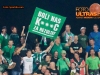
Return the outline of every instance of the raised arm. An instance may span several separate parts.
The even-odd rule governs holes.
[[[72,38],[70,36],[68,43],[65,44],[65,46],[70,46],[72,42]]]
[[[49,53],[54,44],[53,40],[50,44],[50,46],[45,50],[46,54],[48,51]]]
[[[62,37],[64,37],[66,33],[66,31],[65,31],[62,33]]]
[[[24,25],[21,33],[21,36],[25,36],[24,35],[25,26]]]
[[[26,45],[26,43],[25,43],[19,48],[18,49],[18,50],[14,52],[14,55],[18,54],[16,53],[20,53],[20,52]]]

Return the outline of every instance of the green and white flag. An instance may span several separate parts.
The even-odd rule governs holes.
[[[37,7],[36,7],[35,11],[30,24],[29,31],[29,32],[34,33],[38,35],[39,35],[49,38],[55,39],[58,35],[66,19],[66,17],[61,16],[57,14],[52,13],[45,10],[41,9]]]

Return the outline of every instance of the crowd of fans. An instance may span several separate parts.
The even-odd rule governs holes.
[[[100,59],[100,33],[98,30],[99,28],[97,24],[94,24],[93,27],[93,32],[90,33],[88,37],[86,34],[86,27],[81,27],[80,30],[80,34],[78,35],[73,34],[71,31],[71,27],[70,25],[66,25],[65,27],[65,31],[63,32],[61,36],[59,36],[55,39],[49,39],[45,37],[29,33],[27,38],[26,38],[27,34],[25,34],[24,29],[25,31],[25,27],[24,25],[21,34],[22,35],[18,35],[16,26],[11,28],[12,33],[9,36],[7,33],[7,27],[5,26],[2,27],[2,31],[0,37],[0,75],[99,75],[100,62],[99,57]],[[27,39],[27,42],[26,40]]]

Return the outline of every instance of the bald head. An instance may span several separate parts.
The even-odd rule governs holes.
[[[42,66],[41,70],[43,74],[44,72],[45,74],[45,72],[47,68],[46,66]]]
[[[55,62],[50,62],[50,67],[51,69],[55,69]]]

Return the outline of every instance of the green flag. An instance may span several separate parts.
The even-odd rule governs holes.
[[[41,9],[37,7],[36,7],[35,11],[30,24],[29,31],[29,32],[37,34],[41,36],[43,36],[49,38],[55,39],[58,35],[64,23],[66,18],[57,14],[52,13],[45,10]]]

